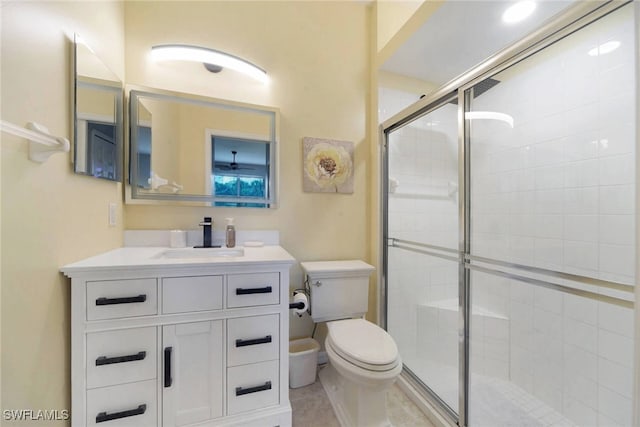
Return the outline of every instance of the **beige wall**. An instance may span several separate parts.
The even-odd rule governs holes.
[[[378,21],[376,26],[377,30],[376,47],[378,52],[382,50],[416,11],[422,4],[426,0],[377,0]]]
[[[270,210],[129,205],[125,207],[126,229],[160,229],[177,228],[194,229],[203,216],[212,216],[218,228],[223,226],[223,218],[233,216],[239,229],[276,229],[281,231],[281,243],[298,261],[359,258],[368,259],[369,232],[368,183],[367,179],[369,143],[366,125],[369,59],[368,48],[368,6],[361,2],[176,2],[126,2],[126,63],[127,83],[275,107],[280,109],[281,119],[279,150],[279,207]],[[302,162],[301,141],[304,136],[331,138],[355,142],[355,193],[350,195],[303,193],[302,188]],[[266,86],[227,70],[215,75],[208,72],[199,64],[151,63],[148,57],[151,46],[164,43],[179,43],[200,45],[228,52],[243,57],[267,70],[271,80]],[[291,336],[309,335],[312,325],[308,318],[292,318]],[[302,284],[302,272],[296,264],[291,275],[292,287]]]
[[[1,157],[1,243],[3,248],[1,261],[2,387],[2,409],[70,409],[70,358],[69,354],[70,302],[69,282],[57,271],[61,265],[119,246],[122,241],[121,188],[119,184],[73,174],[69,154],[56,154],[42,165],[27,160],[27,143],[21,139],[2,132]],[[122,78],[124,73],[123,5],[118,3],[3,2],[1,8],[1,81],[2,119],[21,125],[32,120],[47,126],[53,134],[71,138],[70,73],[71,40],[74,32],[82,34],[111,68]],[[119,225],[113,228],[108,227],[108,202],[117,202]],[[41,420],[32,425],[44,425]]]
[[[48,126],[52,133],[70,138],[70,58],[72,33],[79,32],[121,79],[126,74],[128,83],[276,107],[281,111],[280,146],[280,204],[276,210],[141,206],[122,206],[120,185],[73,174],[68,155],[58,154],[42,165],[27,161],[26,143],[18,138],[2,133],[2,208],[0,212],[2,223],[2,409],[68,409],[70,392],[69,365],[69,283],[57,272],[60,266],[122,245],[122,227],[134,229],[194,228],[204,214],[217,219],[234,215],[239,229],[280,229],[282,243],[298,260],[368,258],[370,242],[369,191],[369,137],[366,124],[369,70],[369,6],[359,2],[2,2],[2,38],[2,119],[21,124],[34,120]],[[302,192],[301,140],[304,135],[353,141],[355,145],[355,193],[350,195],[314,194]],[[173,42],[200,44],[243,56],[268,70],[272,83],[264,86],[228,72],[214,75],[189,64],[149,64],[146,57],[151,44]],[[292,336],[309,334],[312,324],[308,319],[293,319]],[[118,227],[108,227],[107,203],[118,203]],[[302,274],[297,265],[291,275],[293,287],[301,284]]]

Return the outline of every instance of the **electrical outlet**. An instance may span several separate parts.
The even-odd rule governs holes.
[[[109,203],[108,211],[109,225],[111,227],[115,227],[117,223],[116,203],[110,202],[112,203]]]

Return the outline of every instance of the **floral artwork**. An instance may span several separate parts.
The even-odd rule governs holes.
[[[354,146],[353,142],[332,140],[317,138],[303,137],[303,188],[305,192],[353,193],[353,173],[354,163],[353,158]]]

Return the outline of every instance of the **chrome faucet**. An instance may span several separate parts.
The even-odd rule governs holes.
[[[212,247],[212,235],[213,221],[211,217],[204,217],[203,221],[198,224],[203,227],[203,244],[199,247],[208,248]]]

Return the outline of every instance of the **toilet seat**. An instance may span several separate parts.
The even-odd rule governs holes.
[[[392,337],[384,330],[378,326],[363,319],[348,319],[327,323],[329,333],[327,337],[327,342],[338,356],[356,366],[369,371],[388,371],[394,369],[399,363],[398,349]]]

